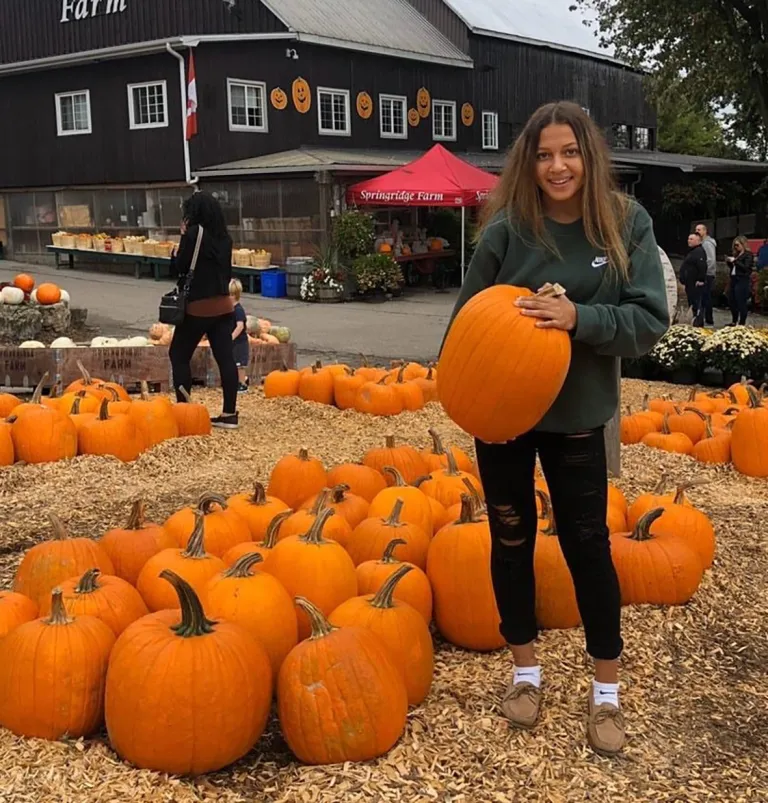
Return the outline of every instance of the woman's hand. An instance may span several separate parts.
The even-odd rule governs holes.
[[[550,328],[571,331],[576,328],[577,320],[577,313],[575,305],[564,295],[557,296],[535,296],[519,298],[515,303],[521,310],[522,315],[539,319],[536,324],[536,328]]]

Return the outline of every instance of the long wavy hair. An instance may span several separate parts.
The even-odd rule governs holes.
[[[196,192],[184,202],[182,209],[183,218],[188,227],[199,224],[208,234],[217,239],[224,239],[229,237],[223,211],[219,201],[207,192]]]
[[[582,220],[587,239],[597,249],[604,250],[609,260],[609,268],[616,279],[623,280],[628,277],[629,259],[626,241],[626,230],[630,199],[618,190],[612,170],[609,148],[600,129],[580,106],[571,102],[559,102],[543,105],[532,115],[509,153],[500,179],[482,211],[479,235],[501,211],[505,211],[511,223],[522,236],[529,232],[534,241],[558,256],[557,247],[546,229],[542,192],[536,181],[536,159],[542,131],[550,125],[569,125],[573,131],[584,163],[584,184],[582,196]]]

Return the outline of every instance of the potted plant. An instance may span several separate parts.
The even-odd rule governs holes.
[[[353,264],[353,272],[357,285],[359,294],[368,299],[382,296],[386,293],[394,293],[401,290],[404,279],[400,267],[389,254],[368,254],[358,257]]]
[[[355,210],[348,210],[334,219],[333,230],[333,246],[343,264],[352,264],[358,257],[372,253],[375,238],[375,229],[374,220],[371,215]]]
[[[762,380],[768,368],[768,340],[754,328],[743,326],[732,326],[715,332],[705,339],[702,349],[702,358],[706,366],[712,369],[722,371],[724,384],[726,387],[739,382],[743,375],[756,381]]]
[[[706,339],[704,332],[699,328],[687,325],[673,325],[665,334],[651,351],[648,356],[650,361],[661,372],[661,377],[676,384],[683,384],[692,385],[696,383],[701,362],[702,347]]]

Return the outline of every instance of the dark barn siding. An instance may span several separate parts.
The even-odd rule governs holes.
[[[411,5],[449,40],[465,53],[469,53],[469,30],[460,17],[441,0],[407,0]]]
[[[286,30],[284,25],[257,0],[237,4],[235,13],[230,12],[221,0],[125,0],[126,11],[104,15],[108,0],[100,0],[101,16],[61,23],[62,0],[0,0],[0,63],[10,63],[184,35],[266,32],[280,32]]]

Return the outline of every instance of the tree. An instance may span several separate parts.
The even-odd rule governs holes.
[[[602,44],[614,46],[618,57],[634,66],[650,69],[654,77],[654,85],[661,93],[680,83],[685,94],[696,107],[734,110],[726,114],[726,125],[733,138],[746,140],[755,152],[765,154],[768,150],[768,0],[574,0],[573,11],[580,7],[595,9]]]

